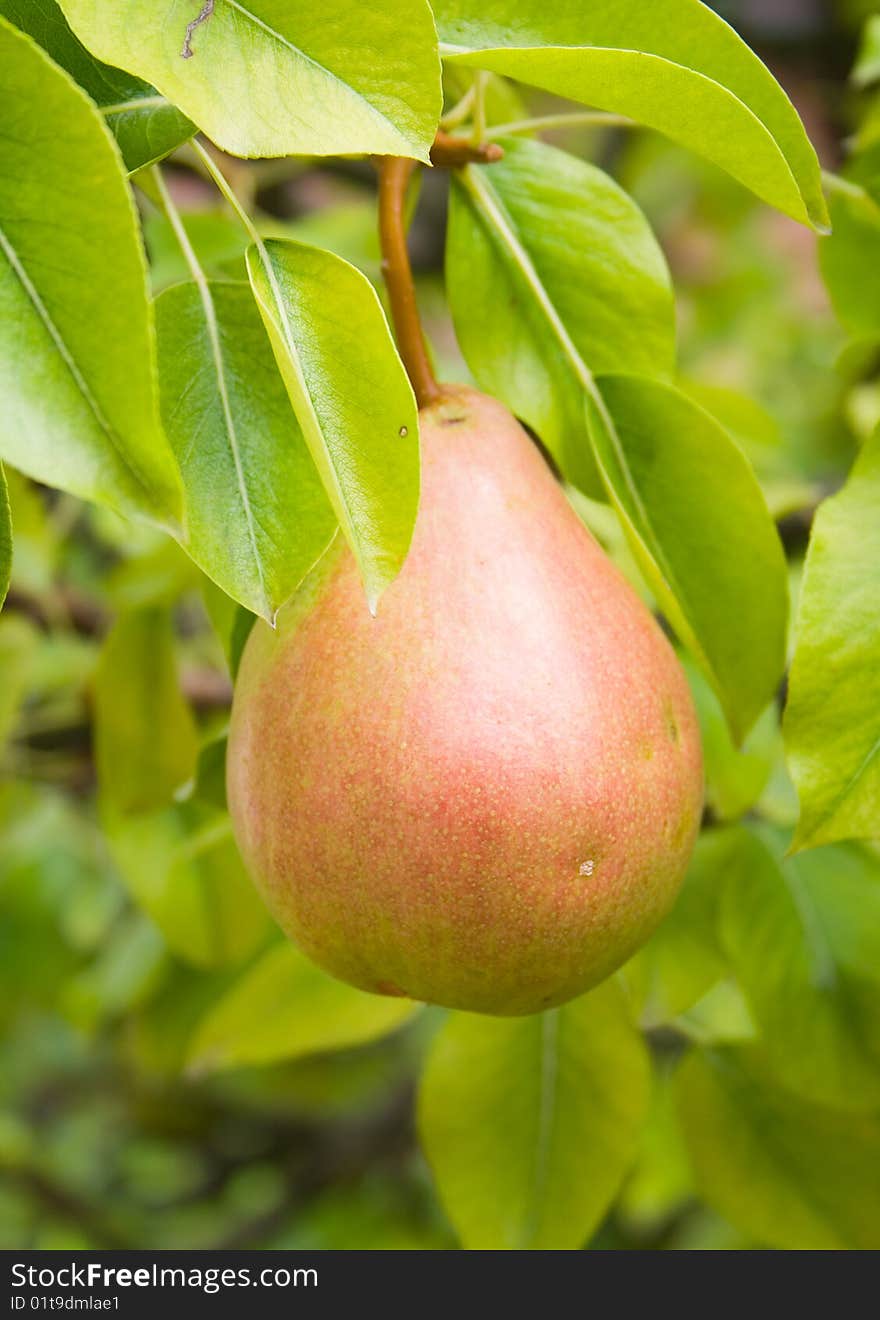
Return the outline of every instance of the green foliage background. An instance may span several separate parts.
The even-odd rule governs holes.
[[[389,28],[339,82],[307,139],[264,124],[288,88],[230,63],[222,115],[209,86],[178,88],[178,57],[129,23],[97,25],[90,0],[61,5],[88,50],[68,30],[53,0],[0,0],[0,44],[19,59],[1,89],[16,99],[27,144],[29,99],[79,118],[78,157],[30,143],[27,194],[19,186],[25,155],[0,142],[0,208],[10,245],[40,272],[43,300],[72,344],[87,389],[75,392],[63,370],[25,391],[46,336],[8,292],[0,374],[0,597],[13,527],[10,589],[0,620],[0,1242],[2,1247],[664,1248],[871,1248],[880,1236],[880,579],[880,16],[863,4],[791,7],[721,5],[796,101],[825,166],[833,236],[816,238],[825,218],[803,140],[772,87],[689,0],[663,0],[651,38],[661,70],[652,101],[637,69],[569,56],[572,5],[557,4],[538,53],[505,48],[505,1],[437,4],[448,107],[484,68],[490,127],[573,110],[560,94],[649,127],[583,121],[510,137],[503,163],[453,179],[426,174],[412,227],[420,297],[441,375],[491,388],[530,423],[561,467],[580,515],[679,637],[701,719],[707,767],[706,824],[678,907],[649,944],[606,986],[550,1015],[502,1022],[365,996],[329,980],[278,937],[242,870],[224,806],[223,757],[232,675],[253,612],[271,617],[340,524],[375,601],[404,557],[417,495],[414,405],[379,311],[374,177],[367,162],[334,154],[397,150],[423,159],[436,122],[436,57],[422,0],[383,5]],[[218,193],[190,118],[222,148],[288,159],[222,160],[223,171],[254,221],[248,233]],[[163,177],[136,176],[154,310],[139,291],[145,277],[117,148],[129,172],[175,153]],[[84,234],[99,207],[102,227],[71,270],[38,259],[54,225]],[[704,95],[700,134],[669,115]],[[396,97],[368,70],[381,58],[395,60]],[[88,169],[90,186],[58,196],[57,176]],[[233,39],[220,8],[200,51]],[[662,485],[641,446],[648,430],[661,451]],[[84,91],[18,35],[20,24]],[[132,47],[141,77],[111,67]],[[516,315],[485,316],[511,297]],[[317,406],[332,385],[336,411]]]

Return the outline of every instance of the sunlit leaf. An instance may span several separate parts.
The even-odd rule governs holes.
[[[159,0],[147,5],[131,0],[61,0],[61,6],[74,31],[96,57],[149,81],[226,151],[242,156],[327,155],[373,152],[426,159],[440,113],[440,74],[434,27],[426,0],[388,0],[379,7],[362,0],[327,0],[318,8],[304,0],[218,0],[199,26],[190,26],[201,16],[201,1]]]
[[[417,510],[419,489],[418,418],[412,390],[392,341],[378,298],[366,278],[351,265],[327,252],[296,243],[274,240],[248,250],[248,267],[254,292],[294,411],[338,521],[358,561],[370,605],[374,609],[384,588],[395,578],[408,550]]]
[[[549,6],[541,0],[487,0],[476,7],[471,0],[436,0],[435,9],[444,57],[461,65],[488,69],[605,110],[621,113],[658,130],[722,167],[756,194],[795,219],[821,227],[828,223],[817,159],[790,100],[764,65],[727,24],[698,0],[627,0],[586,6],[574,0]]]
[[[622,369],[669,375],[674,365],[675,323],[670,280],[663,255],[642,213],[610,177],[590,164],[539,142],[504,138],[505,159],[489,167],[471,167],[457,175],[451,198],[446,267],[450,302],[460,346],[479,383],[531,425],[574,481],[589,487],[591,468],[583,412],[583,391],[590,372]]]
[[[56,0],[0,0],[0,12],[35,39],[43,48],[97,103],[118,143],[128,170],[132,172],[166,156],[195,132],[195,126],[174,106],[142,80],[102,63],[89,52],[72,32]]]
[[[601,377],[587,404],[594,446],[604,481],[630,539],[631,546],[662,610],[700,665],[718,695],[735,737],[742,738],[773,695],[784,668],[788,601],[785,555],[753,472],[745,458],[714,419],[677,390],[661,382],[621,375]]]

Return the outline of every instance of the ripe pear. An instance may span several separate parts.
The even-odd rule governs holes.
[[[338,539],[279,617],[277,630],[257,622],[243,654],[235,692],[228,757],[229,802],[240,850],[269,908],[288,935],[321,967],[361,989],[490,1014],[529,1014],[565,1002],[604,979],[643,943],[672,905],[688,862],[700,820],[703,782],[699,735],[688,686],[674,651],[650,613],[583,526],[532,440],[500,404],[468,388],[454,387],[421,413],[422,495],[410,554],[371,617],[353,556]]]

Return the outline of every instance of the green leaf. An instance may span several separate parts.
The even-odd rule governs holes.
[[[204,576],[201,583],[202,597],[208,617],[220,643],[230,676],[234,681],[236,677],[243,649],[255,621],[256,616],[243,607],[237,604],[208,578]]]
[[[880,204],[858,185],[835,178],[829,191],[830,208],[833,232],[819,244],[820,265],[836,314],[849,333],[855,337],[868,338],[880,334]]]
[[[588,416],[600,471],[641,568],[659,604],[683,642],[691,650],[718,695],[734,735],[740,740],[769,701],[782,675],[785,659],[788,594],[786,566],[782,547],[750,465],[714,418],[666,383],[617,374],[597,380],[599,393],[587,397]]]
[[[204,743],[200,749],[196,767],[195,777],[192,787],[192,796],[200,802],[215,806],[223,811],[227,811],[226,764],[228,741],[228,730],[224,729],[222,733]]]
[[[0,0],[0,13],[37,41],[56,63],[66,70],[100,107],[118,143],[128,169],[131,173],[166,156],[195,133],[195,126],[150,85],[94,58],[72,32],[56,0]]]
[[[420,1010],[420,1006],[404,999],[371,995],[341,983],[320,970],[292,945],[285,942],[271,947],[210,1010],[195,1033],[190,1053],[190,1066],[199,1072],[248,1065],[257,1065],[366,1044],[394,1031]]]
[[[732,821],[741,817],[758,802],[768,783],[775,763],[782,761],[782,741],[776,704],[772,703],[766,708],[739,750],[734,744],[720,704],[709,684],[698,670],[686,660],[685,666],[700,724],[706,782],[706,802],[719,821]]]
[[[161,405],[165,428],[180,467],[187,500],[187,548],[197,564],[234,599],[270,621],[326,548],[336,531],[336,521],[293,413],[249,287],[202,281],[166,289],[156,302]]]
[[[112,940],[100,950],[94,960],[74,977],[63,990],[64,1015],[84,1031],[93,1031],[103,1022],[128,1016],[155,993],[162,981],[167,966],[167,951],[159,931],[142,914],[131,912],[114,928]]]
[[[768,1061],[779,1081],[807,1099],[839,1108],[866,1109],[880,1107],[880,857],[859,847],[842,845],[780,862],[756,836],[738,830],[741,853],[739,865],[725,876],[719,937],[743,990],[767,1051]]]
[[[12,581],[28,595],[39,596],[51,592],[59,557],[59,528],[47,514],[46,503],[38,487],[13,468],[7,468],[4,473],[11,513],[11,525],[14,532],[14,545],[12,569]]]
[[[0,464],[0,609],[4,602],[9,588],[12,562],[13,537],[10,504],[5,474],[2,464]]]
[[[558,1009],[524,1018],[493,1018],[453,1013],[435,1041],[423,1078],[419,1101],[419,1129],[444,1205],[465,1246],[474,1249],[575,1249],[582,1246],[609,1206],[634,1155],[650,1092],[649,1067],[643,1043],[628,1017],[621,992],[613,981]]]
[[[796,219],[822,228],[828,223],[817,159],[792,104],[768,70],[728,25],[697,0],[624,0],[585,6],[577,0],[565,0],[549,7],[543,0],[486,0],[477,7],[469,0],[438,0],[435,7],[443,57],[460,64],[492,70],[584,103],[632,117],[713,161],[766,201]]]
[[[756,1054],[751,1049],[729,1049],[692,1054],[683,1065],[678,1080],[683,1130],[702,1197],[745,1232],[772,1247],[790,1250],[875,1249],[880,1245],[880,1119],[877,1115],[855,1115],[813,1105],[770,1084]]]
[[[85,93],[28,38],[0,20],[0,242],[0,456],[34,478],[128,513],[137,512],[167,524],[179,515],[180,495],[176,465],[158,424],[153,372],[154,349],[146,288],[146,269],[133,202],[113,137]]]
[[[738,833],[728,830],[708,830],[700,835],[681,891],[674,907],[648,942],[626,965],[624,975],[627,984],[634,992],[641,1007],[643,1022],[649,1025],[667,1023],[693,1006],[727,973],[727,963],[717,939],[718,912],[725,874],[738,865]]]
[[[419,487],[418,418],[412,390],[394,345],[375,291],[363,275],[342,259],[322,250],[287,241],[269,240],[259,249],[250,247],[247,258],[251,282],[290,400],[336,516],[358,562],[371,609],[400,569],[408,549],[417,512]]]
[[[456,174],[451,198],[446,264],[449,297],[459,344],[480,385],[528,422],[575,481],[588,487],[595,484],[589,457],[582,402],[588,371],[625,369],[670,375],[674,367],[675,321],[670,279],[663,255],[642,213],[616,183],[595,167],[540,142],[504,138],[505,159],[489,167],[471,167]]]
[[[866,87],[880,80],[880,13],[868,17],[864,25],[858,52],[851,74],[852,81],[858,87]]]
[[[148,80],[223,149],[238,156],[329,155],[363,153],[401,155],[426,160],[440,113],[440,72],[433,21],[426,0],[388,0],[379,7],[362,0],[328,0],[318,8],[306,0],[216,0],[214,12],[191,33],[191,58],[183,57],[188,25],[199,16],[201,1],[159,0],[147,5],[126,0],[60,0],[72,29],[96,57]]]
[[[134,899],[156,923],[172,951],[190,963],[205,969],[240,963],[263,944],[272,926],[268,914],[252,885],[237,850],[228,815],[195,803],[125,817],[105,815],[105,827],[112,855],[122,879]]]
[[[25,617],[15,612],[10,612],[0,617],[0,755],[7,740],[15,729],[20,709],[33,679],[35,655],[39,645],[39,635],[33,624]]]
[[[202,270],[211,278],[246,281],[244,257],[249,241],[247,234],[237,219],[226,210],[198,210],[179,216],[187,239]],[[190,280],[193,276],[173,226],[160,211],[151,211],[144,219],[143,230],[150,261],[151,285],[157,294],[170,286]],[[161,206],[161,197],[157,196],[156,204]]]
[[[880,533],[880,430],[859,457],[844,488],[821,505],[815,519],[808,551],[796,627],[797,644],[790,672],[789,693],[783,724],[789,767],[802,805],[793,846],[808,847],[848,838],[880,837]]]
[[[180,689],[174,652],[172,622],[168,609],[146,608],[122,616],[111,630],[102,648],[93,687],[95,758],[103,808],[116,816],[140,812],[169,803],[178,789],[193,777],[198,749],[198,739],[193,717]]]

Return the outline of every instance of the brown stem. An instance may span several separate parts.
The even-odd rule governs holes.
[[[499,144],[491,142],[482,142],[476,143],[468,139],[454,136],[438,130],[430,152],[431,163],[436,167],[447,168],[458,168],[470,163],[490,164],[502,160],[504,153],[503,149]]]
[[[390,301],[393,325],[401,357],[416,396],[420,409],[438,398],[441,392],[430,360],[418,310],[411,267],[406,240],[405,208],[408,183],[415,165],[413,160],[396,157],[383,157],[378,160],[379,180],[379,223],[383,273]]]

